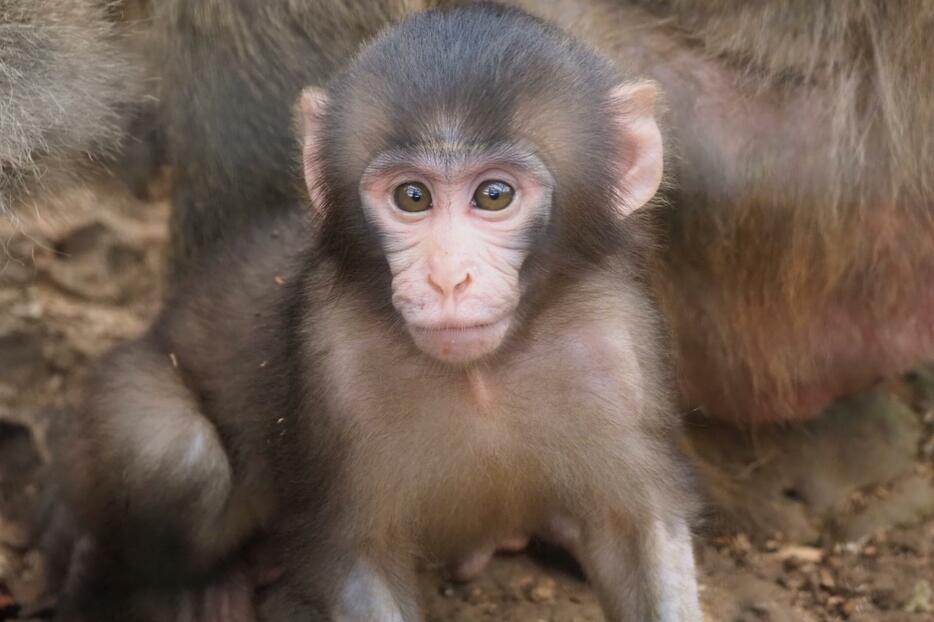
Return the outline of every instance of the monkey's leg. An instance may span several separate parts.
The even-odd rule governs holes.
[[[69,424],[74,428],[66,442],[63,474],[68,500],[97,544],[102,559],[88,593],[74,596],[78,600],[94,603],[108,599],[99,586],[123,600],[133,600],[135,606],[145,607],[145,593],[155,590],[164,594],[154,601],[171,602],[173,593],[199,604],[200,615],[192,619],[212,619],[206,614],[216,605],[222,610],[242,608],[244,602],[251,607],[252,588],[233,594],[248,582],[241,580],[239,564],[227,564],[256,526],[244,493],[236,494],[230,460],[214,425],[201,414],[195,397],[184,383],[171,358],[144,340],[117,350],[103,362],[90,386],[85,410]],[[175,620],[175,616],[158,614],[140,619]],[[228,614],[230,620],[251,619]],[[120,584],[119,591],[106,587]],[[139,592],[140,598],[124,596]]]
[[[92,528],[133,570],[145,573],[154,581],[205,570],[231,550],[229,503],[233,486],[231,465],[214,425],[200,413],[195,396],[185,386],[170,357],[143,341],[118,350],[103,363],[93,382],[82,421],[83,455],[78,457],[76,466],[83,477],[72,490],[73,502]]]
[[[702,620],[698,596],[694,560],[689,528],[685,520],[673,517],[655,517],[646,525],[638,525],[625,519],[607,519],[604,524],[585,526],[581,549],[582,563],[602,602],[609,622],[649,621],[666,622],[689,622]]]
[[[418,599],[418,585],[413,563],[401,563],[388,557],[378,560],[371,555],[344,556],[338,553],[333,556],[314,554],[305,557],[315,558],[316,568],[305,568],[294,574],[293,579],[272,589],[268,597],[260,606],[260,621],[266,622],[423,622],[423,617]],[[354,560],[345,565],[341,564],[341,558]],[[329,566],[323,565],[330,561],[334,563]]]
[[[575,553],[597,593],[609,622],[699,622],[702,618],[699,602],[691,537],[687,521],[675,515],[650,510],[637,516],[617,513],[589,518],[569,537],[567,528],[559,538]]]

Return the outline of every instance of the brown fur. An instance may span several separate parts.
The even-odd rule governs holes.
[[[240,565],[245,546],[262,535],[276,509],[265,439],[280,410],[274,400],[256,401],[257,388],[287,375],[281,366],[281,350],[287,342],[268,338],[279,325],[286,290],[278,282],[291,273],[291,255],[308,240],[304,213],[294,211],[281,220],[256,229],[218,251],[206,271],[185,284],[184,295],[172,302],[146,335],[109,353],[98,365],[89,384],[84,405],[57,435],[56,472],[66,500],[92,545],[90,551],[73,559],[58,619],[69,622],[177,622],[252,622],[254,582],[245,582]]]
[[[610,620],[619,620],[618,584],[608,585],[621,569],[609,541],[624,545],[619,525],[606,525],[606,535],[597,535],[601,521],[618,522],[639,533],[652,521],[644,512],[669,512],[690,502],[676,469],[671,469],[673,419],[654,341],[654,311],[632,290],[606,296],[607,286],[625,274],[612,267],[572,287],[540,313],[509,351],[478,370],[484,390],[464,371],[446,369],[413,352],[405,334],[384,325],[383,314],[370,312],[367,300],[325,276],[308,294],[313,297],[334,290],[336,303],[306,317],[302,323],[320,337],[304,345],[308,353],[332,352],[312,393],[315,403],[332,405],[328,425],[335,426],[344,454],[336,485],[341,498],[327,521],[309,523],[309,517],[322,514],[321,499],[310,499],[313,508],[289,507],[292,590],[316,588],[326,604],[338,600],[344,571],[327,560],[364,556],[390,577],[390,588],[403,591],[414,559],[451,562],[513,533],[533,533],[561,541],[564,533],[554,533],[554,516],[564,516],[590,536],[569,545],[596,581]],[[281,427],[285,445],[320,432],[323,420],[288,416]],[[294,447],[300,472],[318,471],[320,455]],[[611,568],[600,569],[590,546],[606,556]],[[280,593],[267,605],[280,616]],[[633,611],[653,606],[626,601]],[[605,399],[614,400],[613,416],[605,410]],[[589,508],[585,526],[580,524],[582,508]],[[629,562],[646,554],[632,550]]]
[[[676,448],[677,426],[664,335],[631,234],[640,222],[623,218],[614,201],[627,194],[618,178],[639,139],[616,124],[649,124],[651,87],[619,91],[615,68],[563,33],[519,12],[487,6],[469,10],[434,12],[411,18],[372,43],[329,87],[316,155],[323,161],[323,218],[307,222],[308,205],[293,205],[220,244],[200,269],[187,275],[148,335],[108,356],[91,388],[87,408],[75,427],[70,498],[122,581],[115,599],[141,620],[178,620],[178,593],[224,574],[227,558],[268,529],[284,554],[285,573],[263,604],[264,620],[325,619],[390,622],[422,620],[413,578],[417,560],[455,560],[518,533],[543,535],[570,547],[594,583],[609,621],[700,619],[688,522],[695,511],[689,476]],[[417,350],[390,298],[384,243],[365,223],[355,191],[363,164],[388,150],[425,150],[435,132],[498,154],[519,138],[551,167],[559,192],[539,206],[550,224],[512,237],[526,257],[513,329],[500,349],[466,368],[442,364]],[[571,145],[528,123],[527,107],[542,108],[548,100],[568,103],[551,111],[561,127],[576,127]],[[156,616],[146,612],[153,589],[174,594]],[[359,141],[361,110],[367,120],[389,119]],[[120,610],[105,591],[98,620]],[[453,112],[440,128],[430,122],[440,110]],[[340,97],[347,93],[379,93],[379,98]],[[626,91],[645,100],[626,108]],[[426,80],[414,89],[406,74]]]
[[[911,365],[934,353],[934,299],[928,294],[934,274],[930,251],[934,236],[931,207],[934,190],[934,140],[924,128],[934,125],[934,74],[930,73],[927,40],[934,18],[934,8],[927,2],[875,3],[862,1],[799,3],[645,1],[644,10],[622,2],[526,3],[574,28],[579,34],[659,80],[668,92],[671,127],[678,153],[673,208],[666,214],[667,250],[658,257],[657,285],[677,335],[680,377],[687,402],[717,415],[747,422],[813,416],[835,396]]]
[[[526,8],[572,30],[626,66],[656,78],[666,89],[676,176],[669,209],[659,221],[667,233],[666,250],[657,257],[656,286],[675,329],[679,374],[686,403],[738,421],[755,422],[812,416],[837,395],[904,368],[934,353],[931,244],[934,234],[930,207],[934,183],[934,139],[926,129],[934,125],[934,84],[926,46],[934,11],[925,0],[880,3],[861,0],[802,2],[722,0],[514,0]],[[294,94],[298,84],[323,82],[361,41],[394,18],[421,5],[388,2],[367,4],[365,20],[356,4],[320,3],[275,3],[277,9],[259,14],[249,5],[217,4],[191,27],[188,2],[166,3],[157,23],[164,39],[158,58],[167,71],[166,113],[179,170],[192,172],[177,186],[174,232],[175,271],[181,273],[202,247],[252,221],[266,193],[289,197],[294,181],[285,172],[290,147],[285,111],[266,108],[277,94]],[[196,49],[182,33],[198,33],[192,41],[225,40],[236,54]],[[235,72],[214,72],[220,66],[237,68]],[[265,120],[253,125],[239,117]]]

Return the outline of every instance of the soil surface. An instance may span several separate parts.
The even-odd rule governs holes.
[[[741,431],[699,414],[689,417],[685,445],[701,473],[709,510],[698,530],[697,548],[704,606],[709,620],[730,622],[847,620],[916,622],[934,617],[934,367],[925,367],[841,401],[811,424]],[[168,211],[166,201],[137,201],[114,183],[74,190],[17,213],[14,221],[0,216],[0,619],[47,619],[54,611],[55,595],[46,586],[45,565],[32,525],[41,501],[49,453],[46,434],[53,416],[67,416],[92,359],[113,345],[141,332],[157,309]],[[578,622],[602,620],[593,596],[572,562],[559,552],[535,543],[528,553],[498,558],[474,583],[456,584],[435,573],[423,574],[424,595],[432,621],[459,622],[489,620],[543,622]]]

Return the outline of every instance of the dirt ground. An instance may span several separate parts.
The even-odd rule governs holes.
[[[809,425],[741,431],[719,424],[699,413],[689,418],[686,446],[696,463],[706,491],[708,510],[696,541],[704,604],[708,620],[732,622],[846,620],[904,622],[934,620],[934,366],[925,367],[842,401]],[[66,415],[93,357],[120,341],[140,332],[157,309],[167,207],[165,201],[139,202],[112,183],[95,189],[77,189],[17,215],[17,223],[0,217],[0,620],[47,619],[53,612],[55,595],[45,588],[44,561],[30,528],[41,499],[48,452],[46,436],[51,416]],[[590,590],[570,560],[543,545],[533,545],[530,553],[497,559],[481,578],[469,584],[452,584],[437,574],[425,573],[423,583],[431,620],[458,622],[489,620],[541,622],[581,622],[602,619]]]

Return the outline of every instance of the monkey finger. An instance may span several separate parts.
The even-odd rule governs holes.
[[[244,568],[238,567],[204,588],[201,598],[203,604],[201,622],[256,622],[254,602],[254,585],[252,578]]]

